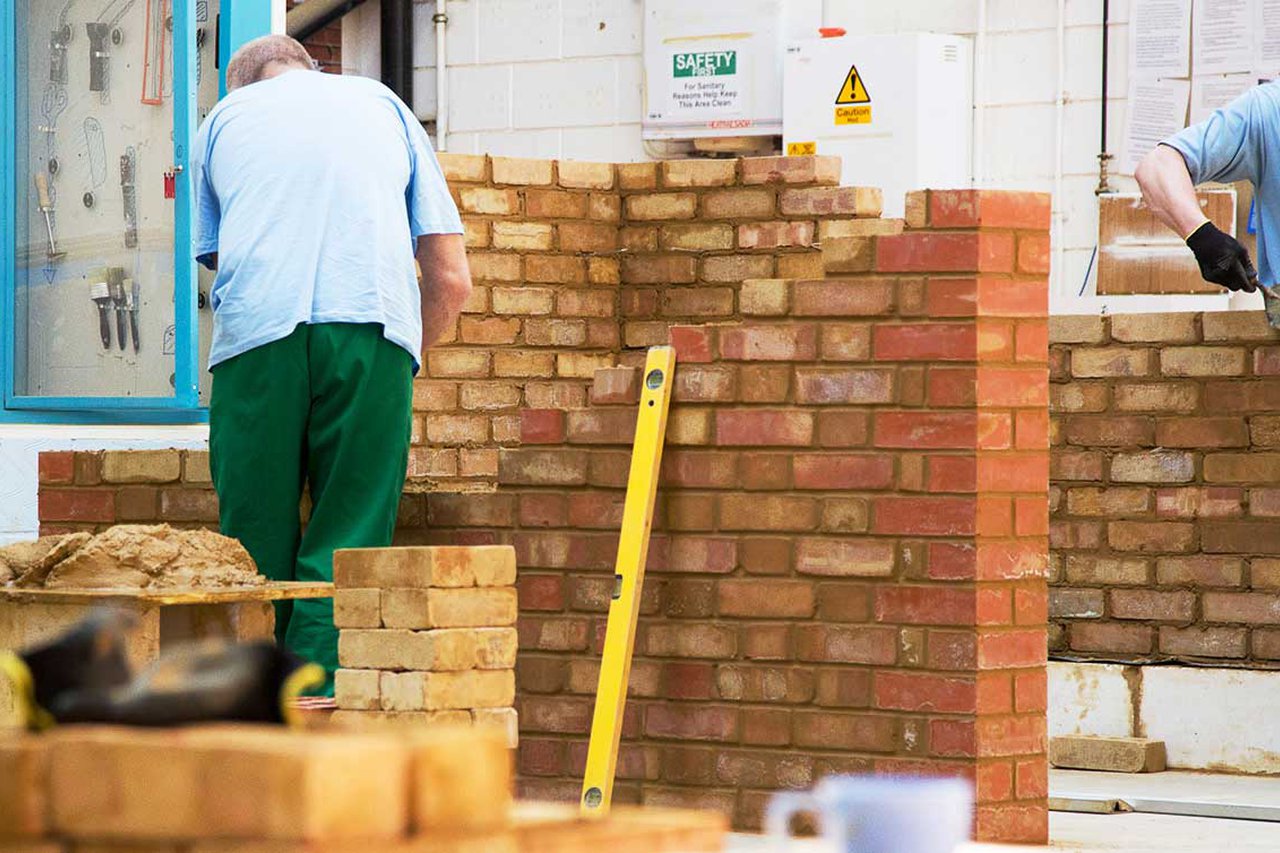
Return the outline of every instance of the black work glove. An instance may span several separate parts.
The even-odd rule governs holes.
[[[1233,291],[1255,292],[1257,288],[1257,275],[1246,248],[1234,238],[1220,230],[1211,222],[1206,221],[1186,239],[1187,246],[1193,251],[1204,279]]]

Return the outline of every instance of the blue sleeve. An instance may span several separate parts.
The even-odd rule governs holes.
[[[1230,104],[1217,110],[1206,121],[1183,130],[1163,142],[1181,153],[1185,161],[1193,183],[1250,181],[1256,184],[1262,180],[1265,163],[1265,123],[1262,117],[1263,87],[1259,86],[1246,92]]]
[[[208,256],[217,252],[220,226],[220,204],[213,188],[209,172],[210,145],[209,141],[211,120],[206,120],[199,130],[192,149],[191,168],[192,190],[194,194],[195,225],[194,230],[194,255],[197,261],[208,267],[209,263]]]
[[[461,219],[425,130],[409,108],[398,99],[393,98],[405,129],[410,158],[410,174],[406,192],[406,203],[412,238],[432,234],[462,234],[463,230]]]

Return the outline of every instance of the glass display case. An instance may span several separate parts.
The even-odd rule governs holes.
[[[192,220],[187,153],[199,121],[218,100],[220,73],[230,46],[226,42],[230,0],[0,0],[0,214],[3,356],[4,409],[8,419],[59,419],[57,413],[115,413],[118,419],[197,420],[207,399],[208,375],[205,369],[212,317],[205,301],[212,277],[190,259]],[[238,41],[269,30],[269,12],[257,32],[243,31]],[[265,0],[241,0],[240,5],[270,6]]]

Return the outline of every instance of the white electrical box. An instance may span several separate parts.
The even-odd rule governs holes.
[[[644,0],[644,89],[643,138],[658,140],[774,135],[782,133],[782,56],[789,41],[818,35],[822,17],[822,0]]]
[[[952,189],[971,186],[972,109],[973,105],[971,45],[969,39],[957,35],[923,34],[821,38],[793,42],[786,50],[784,78],[783,141],[787,154],[837,155],[843,159],[841,184],[849,186],[871,186],[883,188],[885,217],[902,217],[906,192],[925,188]]]

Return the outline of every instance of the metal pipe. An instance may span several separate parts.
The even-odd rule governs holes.
[[[382,0],[380,12],[381,22],[381,81],[401,98],[406,105],[413,107],[412,79],[413,75],[413,0]]]
[[[364,0],[310,0],[291,9],[286,13],[286,31],[288,35],[300,41],[304,41],[325,27],[344,16],[355,8],[363,4]]]
[[[1109,185],[1109,162],[1113,157],[1108,152],[1108,112],[1109,64],[1109,0],[1102,0],[1102,43],[1100,129],[1099,168],[1099,183],[1094,193],[1101,195],[1112,192],[1113,188]]]
[[[448,106],[447,65],[447,48],[446,29],[448,21],[447,0],[437,0],[437,9],[432,19],[435,27],[436,48],[436,148],[440,151],[448,151]]]

